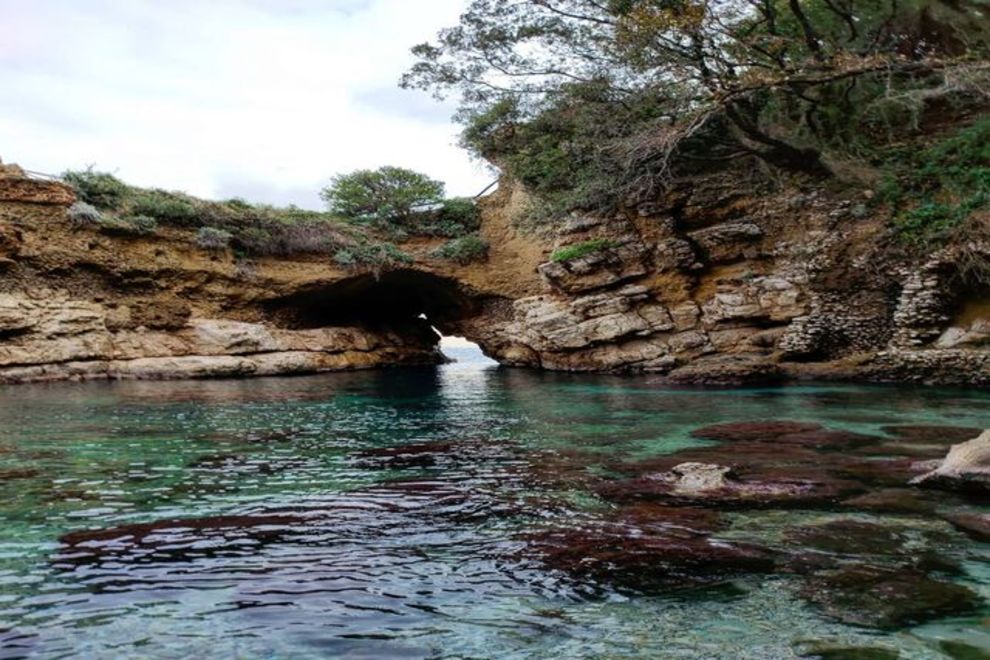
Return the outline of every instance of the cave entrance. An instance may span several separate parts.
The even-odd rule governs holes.
[[[485,360],[480,347],[465,335],[460,321],[477,313],[480,309],[482,298],[453,279],[411,269],[402,269],[374,275],[364,274],[328,284],[314,286],[300,293],[281,299],[272,305],[272,313],[283,324],[299,329],[333,326],[357,326],[372,329],[388,329],[438,344],[445,355],[454,360]]]
[[[446,336],[441,334],[440,349],[444,356],[457,365],[466,367],[485,368],[497,366],[498,362],[486,356],[479,344],[461,336]]]
[[[967,273],[955,272],[952,276],[946,288],[955,295],[950,305],[946,305],[948,322],[936,342],[937,346],[944,348],[973,348],[990,344],[990,284],[983,278]]]

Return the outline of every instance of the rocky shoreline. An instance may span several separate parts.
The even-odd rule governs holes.
[[[859,201],[791,189],[762,197],[742,195],[727,176],[685,182],[662,203],[612,217],[574,216],[551,234],[526,234],[515,222],[527,194],[510,182],[482,203],[482,235],[491,247],[487,261],[467,265],[429,259],[436,242],[425,239],[402,245],[414,263],[382,271],[354,270],[306,256],[251,259],[232,252],[198,250],[188,230],[166,228],[149,237],[107,235],[67,220],[73,192],[61,183],[31,179],[8,167],[0,185],[0,383],[102,378],[145,379],[266,376],[442,362],[431,326],[475,342],[503,365],[565,371],[656,374],[674,385],[730,386],[812,380],[990,386],[990,290],[965,279],[957,249],[948,248],[917,261],[891,243],[886,225]],[[965,249],[990,257],[990,247],[974,244]]]

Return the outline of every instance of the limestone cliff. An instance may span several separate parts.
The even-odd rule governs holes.
[[[553,233],[536,235],[515,228],[526,195],[510,182],[484,201],[481,233],[490,246],[487,262],[462,265],[429,257],[438,241],[421,237],[402,244],[415,263],[378,272],[347,269],[317,257],[256,258],[200,249],[189,230],[165,227],[151,236],[117,236],[68,222],[72,191],[59,183],[29,179],[17,170],[0,177],[0,382],[95,378],[167,378],[269,375],[430,363],[442,360],[431,325],[475,341],[502,364],[557,370],[658,373],[677,383],[731,384],[798,377],[990,385],[990,291],[960,276],[960,256],[950,249],[920,257],[897,246],[882,220],[873,216],[862,193],[832,193],[823,188],[786,186],[757,194],[730,172],[682,182],[661,200],[611,217],[573,216]],[[966,256],[990,254],[990,246],[967,245]]]

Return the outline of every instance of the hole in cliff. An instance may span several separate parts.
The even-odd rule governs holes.
[[[365,274],[317,287],[281,300],[274,305],[276,314],[295,327],[318,327],[335,325],[376,324],[393,324],[420,320],[424,316],[441,329],[445,322],[458,319],[470,312],[473,306],[471,296],[465,294],[454,280],[412,270],[398,270],[384,273],[377,277],[372,274]]]
[[[498,365],[498,362],[486,356],[478,344],[460,336],[441,336],[440,349],[446,358],[457,365],[484,368]]]
[[[320,286],[315,286],[301,293],[280,300],[270,306],[272,313],[283,325],[296,328],[313,328],[331,326],[357,326],[376,329],[387,329],[434,342],[443,337],[441,348],[448,357],[462,359],[481,354],[479,346],[462,337],[459,321],[477,312],[481,303],[479,298],[451,279],[415,270],[396,270],[379,275],[365,274]]]

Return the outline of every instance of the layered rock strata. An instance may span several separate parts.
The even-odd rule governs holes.
[[[426,327],[413,340],[407,328],[403,333],[354,327],[332,327],[290,331],[260,324],[218,319],[192,318],[176,330],[113,329],[129,311],[51,293],[39,299],[0,294],[0,383],[104,379],[168,379],[286,375],[416,364],[435,364],[442,360]]]
[[[966,269],[974,263],[990,263],[990,247],[977,241],[917,257],[896,242],[883,215],[859,199],[818,190],[742,188],[738,176],[715,175],[679,183],[661,199],[607,217],[577,214],[546,232],[523,231],[527,193],[509,182],[482,203],[481,237],[490,245],[488,261],[463,265],[431,256],[444,239],[414,238],[400,246],[415,262],[395,270],[369,271],[341,268],[325,255],[255,258],[197,248],[192,231],[163,226],[152,236],[112,236],[68,221],[72,192],[61,184],[31,179],[7,166],[0,185],[0,376],[4,382],[73,378],[155,378],[265,375],[438,362],[437,337],[428,326],[473,340],[501,364],[552,370],[655,373],[676,384],[732,385],[800,379],[833,379],[987,386],[990,382],[990,288]]]

